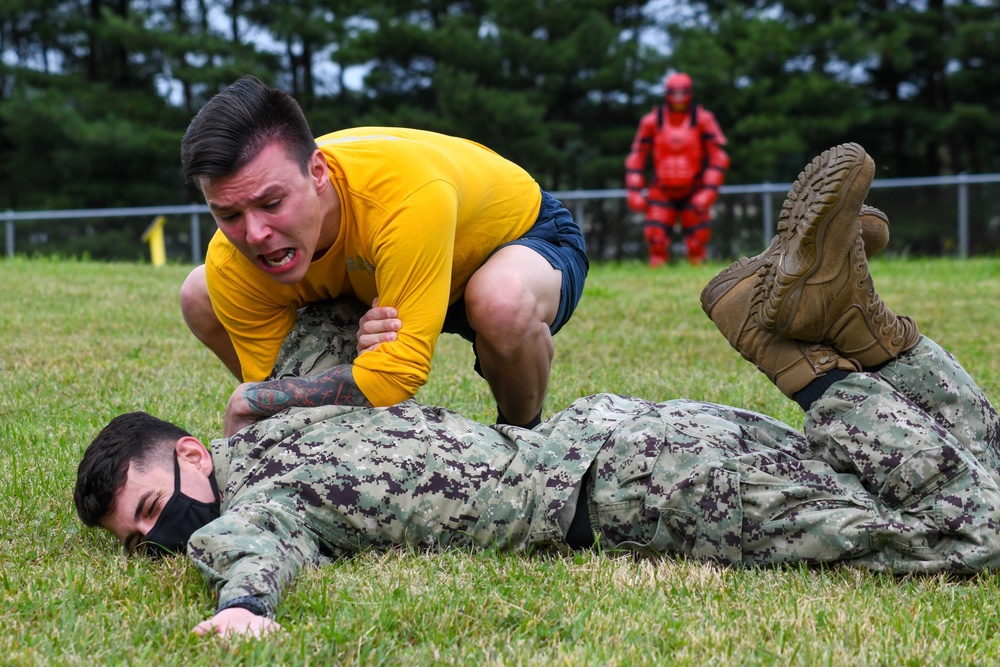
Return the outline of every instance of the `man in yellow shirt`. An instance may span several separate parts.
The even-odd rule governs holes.
[[[181,144],[185,177],[201,189],[219,228],[209,247],[205,264],[191,272],[180,292],[183,315],[193,333],[242,381],[227,404],[225,434],[289,407],[334,404],[386,406],[411,397],[427,379],[436,340],[441,332],[458,333],[473,343],[477,370],[487,380],[498,404],[498,421],[531,427],[539,421],[554,350],[552,335],[569,319],[580,298],[589,264],[580,228],[559,202],[543,191],[525,170],[475,142],[426,131],[385,127],[353,128],[314,138],[299,106],[290,95],[245,76],[211,99],[193,119]],[[356,317],[332,325],[348,329],[359,353],[355,361],[310,378],[270,378],[278,351],[304,305],[341,297],[357,303]]]

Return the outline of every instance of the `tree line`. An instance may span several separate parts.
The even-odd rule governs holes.
[[[200,201],[180,177],[179,141],[191,117],[214,93],[241,74],[254,74],[291,92],[301,102],[316,135],[355,125],[398,125],[424,128],[475,139],[527,168],[547,190],[622,188],[624,159],[641,115],[663,99],[662,80],[669,70],[687,71],[695,80],[695,101],[714,111],[729,141],[730,184],[791,181],[810,157],[836,142],[859,141],[876,157],[882,175],[897,177],[1000,171],[996,109],[1000,88],[1000,8],[995,0],[789,0],[784,2],[548,0],[325,0],[0,0],[0,209],[24,210],[159,205]]]

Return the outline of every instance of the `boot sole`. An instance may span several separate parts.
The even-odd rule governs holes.
[[[759,315],[759,324],[764,330],[781,333],[795,316],[802,288],[821,266],[826,234],[830,222],[837,218],[845,203],[841,193],[851,188],[863,169],[867,155],[859,144],[847,143],[826,150],[807,165],[791,188],[779,218],[778,230],[780,238],[798,237],[803,246],[814,245],[813,261],[796,274],[787,272],[781,266],[771,273],[772,283]]]

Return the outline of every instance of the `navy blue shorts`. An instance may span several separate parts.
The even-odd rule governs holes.
[[[562,272],[560,304],[550,330],[553,335],[569,320],[576,308],[582,295],[585,281],[589,268],[589,262],[581,229],[568,210],[549,193],[542,191],[541,207],[535,224],[521,237],[496,248],[498,249],[510,245],[522,245],[530,248],[540,254],[556,269]],[[442,331],[460,335],[467,340],[474,342],[476,334],[467,320],[464,297],[449,307]]]

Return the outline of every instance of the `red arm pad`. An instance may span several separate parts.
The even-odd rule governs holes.
[[[726,170],[728,166],[728,155],[722,167],[710,161],[708,166],[704,171],[702,175],[702,180],[703,186],[708,187],[717,188],[723,185],[725,180]],[[721,154],[725,157],[725,152]]]
[[[698,122],[705,146],[707,167],[703,175],[703,183],[707,186],[719,187],[724,183],[725,173],[730,165],[730,158],[723,148],[727,141],[712,112],[699,107]]]
[[[629,171],[645,172],[657,129],[655,114],[651,112],[644,115],[639,124],[628,155],[625,161],[625,168]]]

